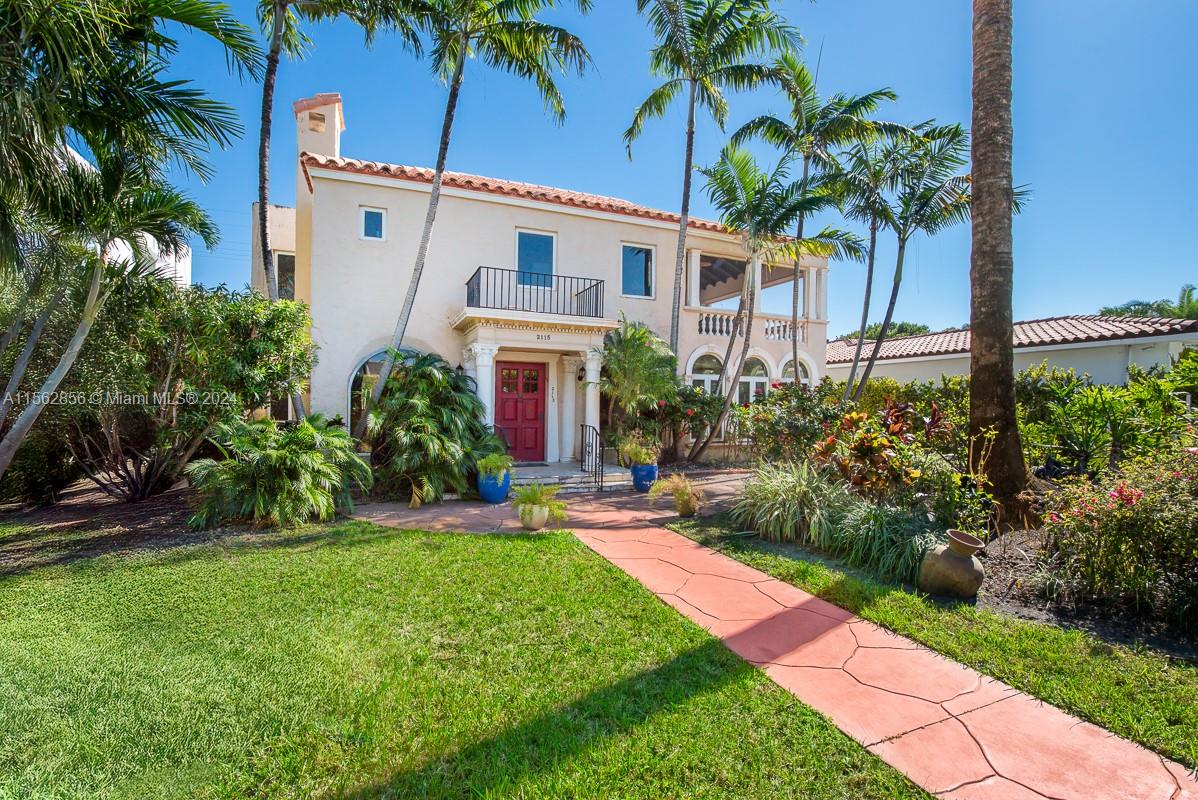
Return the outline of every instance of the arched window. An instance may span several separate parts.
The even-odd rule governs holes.
[[[739,383],[737,400],[740,404],[745,405],[765,396],[768,390],[769,377],[767,368],[761,360],[755,357],[750,357],[745,363]]]
[[[691,383],[693,387],[701,388],[708,394],[720,394],[719,378],[722,366],[719,358],[711,354],[706,354],[699,357],[692,366]]]
[[[372,391],[379,375],[385,356],[385,352],[381,351],[364,361],[352,378],[350,389],[349,406],[350,411],[349,420],[349,430],[354,430],[361,415],[365,397]]]
[[[806,387],[811,387],[811,380],[809,371],[805,363],[799,362],[799,383]],[[783,381],[795,381],[795,376],[794,363],[793,360],[787,362],[786,366],[782,369],[781,377]]]

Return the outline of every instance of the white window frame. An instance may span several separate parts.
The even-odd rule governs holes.
[[[297,270],[296,255],[294,251],[278,250],[273,250],[272,255],[274,262],[276,281],[281,276],[280,265],[280,256],[291,256],[293,260],[293,272],[292,276],[293,286],[293,293],[295,289],[296,275]]]
[[[520,234],[525,233],[550,237],[552,241],[552,259],[549,286],[539,286],[520,284],[517,276],[517,287],[525,289],[538,289],[544,291],[551,291],[553,286],[552,278],[558,276],[558,235],[556,231],[517,226],[513,238],[513,271],[520,275],[519,246]]]
[[[387,209],[383,208],[361,205],[359,208],[359,213],[358,217],[359,221],[358,236],[360,240],[372,242],[383,242],[387,241],[387,220],[388,218]],[[372,237],[366,235],[366,225],[365,221],[367,212],[376,212],[380,214],[382,218],[381,227],[381,237]]]
[[[759,383],[762,388],[762,398],[769,394],[771,378],[769,374],[769,364],[766,360],[755,355],[751,355],[746,359],[756,360],[765,368],[766,376],[750,376],[742,374],[738,382],[735,400],[739,405],[740,401],[739,385],[748,385],[749,389],[749,402],[753,403],[756,396],[756,387]]]
[[[657,252],[657,245],[631,241],[621,241],[619,246],[620,294],[622,298],[645,300],[651,301],[656,299],[656,291],[657,285],[656,274],[658,269]],[[651,254],[650,291],[648,295],[625,294],[623,288],[624,251],[626,247],[640,248],[649,250]]]
[[[795,382],[810,389],[814,382],[813,374],[809,366],[804,363],[801,366],[808,371],[808,379],[799,378],[797,369],[794,370],[795,374]],[[783,365],[779,372],[779,381],[786,381],[785,373],[786,367],[793,365],[793,359],[789,358]]]

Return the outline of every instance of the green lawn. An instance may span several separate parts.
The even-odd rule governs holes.
[[[925,798],[924,793],[566,533],[535,537],[440,535],[348,523],[287,534],[174,548],[153,554],[100,556],[0,578],[0,798],[291,797],[601,797]],[[0,526],[0,549],[31,533]]]
[[[892,584],[884,583],[793,545],[772,544],[759,539],[731,536],[738,530],[725,516],[678,522],[670,527],[730,556],[923,644],[945,655],[1194,768],[1198,766],[1198,667],[1147,649],[1112,646],[1082,632],[1019,619],[965,604],[941,606]]]

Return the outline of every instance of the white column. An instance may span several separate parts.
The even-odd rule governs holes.
[[[585,358],[585,368],[586,380],[584,408],[584,423],[599,430],[600,422],[600,389],[599,384],[602,362],[602,357],[598,352],[588,351]]]
[[[578,457],[575,451],[577,436],[576,410],[577,404],[578,369],[584,365],[584,359],[580,356],[564,356],[562,360],[562,377],[560,387],[562,428],[561,433],[561,461],[569,461]]]
[[[547,383],[548,396],[546,406],[547,410],[545,424],[545,458],[548,463],[558,462],[561,458],[559,421],[560,395],[559,371],[560,359],[556,356],[546,363]]]
[[[473,352],[476,371],[477,393],[484,406],[484,422],[488,425],[493,425],[495,420],[494,414],[495,388],[495,356],[500,348],[496,345],[475,343],[468,348]]]
[[[812,319],[816,317],[815,292],[815,271],[806,267],[803,271],[804,281],[804,311],[803,315],[805,319]]]
[[[697,307],[701,306],[701,250],[689,250],[689,259],[687,275],[687,306]]]
[[[827,302],[827,290],[828,272],[825,268],[818,271],[819,277],[817,295],[818,299],[819,319],[824,320],[828,319]]]

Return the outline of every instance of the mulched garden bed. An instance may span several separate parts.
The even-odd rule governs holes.
[[[1103,640],[1124,644],[1142,643],[1184,659],[1198,662],[1198,642],[1161,621],[1136,615],[1133,610],[1075,601],[1054,602],[1046,597],[1043,589],[1045,579],[1039,559],[1043,548],[1043,532],[1039,530],[1012,531],[991,541],[981,554],[987,576],[976,605],[1017,617],[1084,630]]]

